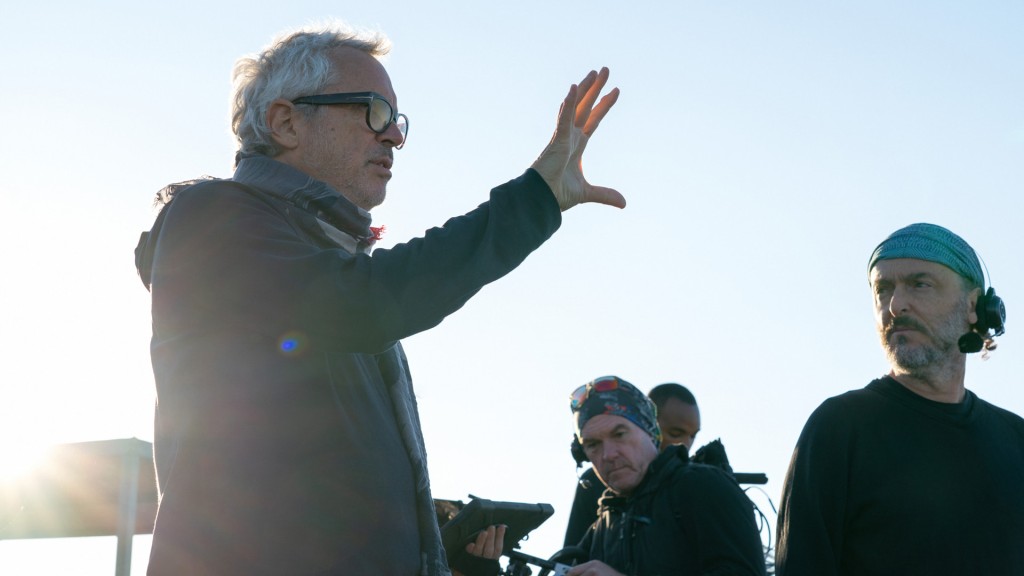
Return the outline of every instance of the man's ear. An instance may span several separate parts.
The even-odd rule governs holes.
[[[268,128],[275,143],[283,151],[294,150],[299,144],[299,134],[303,127],[299,125],[301,121],[299,113],[294,104],[287,100],[278,98],[272,101],[268,107],[266,115]]]
[[[978,316],[977,303],[982,292],[981,289],[976,287],[969,291],[967,299],[968,301],[968,321],[970,326],[975,326],[978,321]]]

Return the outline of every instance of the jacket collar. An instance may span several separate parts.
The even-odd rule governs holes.
[[[629,501],[642,496],[649,492],[658,490],[662,481],[668,474],[662,473],[680,465],[685,465],[689,460],[688,451],[684,444],[666,447],[649,465],[644,477],[635,490],[629,496],[620,496],[607,488],[599,502],[599,506],[612,508],[621,507]]]
[[[378,236],[370,228],[371,214],[355,205],[326,183],[315,179],[295,168],[266,156],[253,154],[239,156],[233,180],[256,188],[263,192],[281,199],[315,216],[341,231],[352,236],[361,244],[371,245]]]

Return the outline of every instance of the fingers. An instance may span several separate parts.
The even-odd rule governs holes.
[[[588,136],[596,130],[601,121],[618,99],[620,89],[616,88],[597,101],[608,80],[610,72],[607,67],[602,67],[600,71],[590,71],[578,85],[572,85],[560,108],[556,133],[565,134],[574,127],[579,128]]]
[[[503,549],[503,542],[506,530],[505,525],[499,526],[490,526],[485,530],[479,532],[475,541],[467,544],[466,551],[476,556],[491,559],[497,559],[501,556]]]
[[[579,89],[579,98],[575,105],[575,126],[582,127],[585,123],[592,107],[596,99],[608,78],[607,68],[602,68],[601,72],[590,71],[580,84]]]
[[[616,190],[611,188],[596,186],[592,186],[588,191],[586,202],[597,203],[625,209],[626,201],[623,195]]]
[[[489,527],[479,532],[475,541],[467,545],[466,551],[477,556],[484,556],[484,551],[488,543],[488,539],[490,539],[493,547],[493,540],[495,528],[494,526],[489,526]]]
[[[580,85],[580,99],[576,106],[576,113],[575,126],[582,128],[586,124],[595,102],[606,84],[609,76],[609,69],[604,67],[598,72],[591,71]]]
[[[590,114],[583,128],[583,133],[589,136],[596,130],[602,120],[618,99],[619,95],[619,88],[614,88],[607,94],[600,101]]]
[[[556,139],[559,134],[569,134],[572,130],[575,117],[576,103],[579,92],[579,86],[573,84],[570,88],[560,108],[558,118],[555,135],[553,136],[552,140]]]
[[[503,544],[506,531],[506,525],[499,525],[495,532],[494,544],[493,557],[496,558],[500,557],[503,552]]]
[[[599,79],[599,73],[591,69],[579,84],[579,90],[581,94],[585,94],[589,92],[594,85]],[[605,80],[607,82],[607,74]],[[602,69],[603,72],[606,69]]]
[[[587,182],[582,169],[582,157],[590,138],[619,97],[619,91],[616,87],[601,97],[609,78],[609,70],[605,67],[598,71],[590,71],[578,85],[572,85],[561,104],[554,134],[548,144],[532,166],[548,185],[563,211],[581,203],[594,202],[623,208],[626,199],[614,189],[592,186]]]

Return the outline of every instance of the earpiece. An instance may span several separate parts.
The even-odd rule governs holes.
[[[577,467],[582,466],[583,463],[589,461],[589,459],[586,455],[582,446],[574,434],[570,449],[572,456],[576,463]]]
[[[1001,298],[997,296],[993,288],[989,287],[985,294],[979,296],[976,305],[977,322],[973,326],[971,331],[961,337],[958,342],[959,350],[966,354],[980,352],[984,347],[985,338],[991,330],[993,336],[1000,336],[1004,334],[1006,315],[1005,306]]]
[[[985,294],[979,297],[976,304],[976,312],[979,319],[975,325],[978,332],[984,334],[991,330],[994,336],[999,336],[1004,335],[1006,315],[1005,306],[1001,298],[996,295],[994,288],[989,287]]]

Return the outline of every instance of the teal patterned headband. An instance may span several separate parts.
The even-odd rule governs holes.
[[[872,269],[878,261],[902,258],[908,258],[935,262],[945,266],[984,289],[984,277],[981,264],[975,252],[967,242],[949,230],[937,225],[925,223],[916,223],[896,231],[876,247],[869,261],[868,268],[869,276]]]

